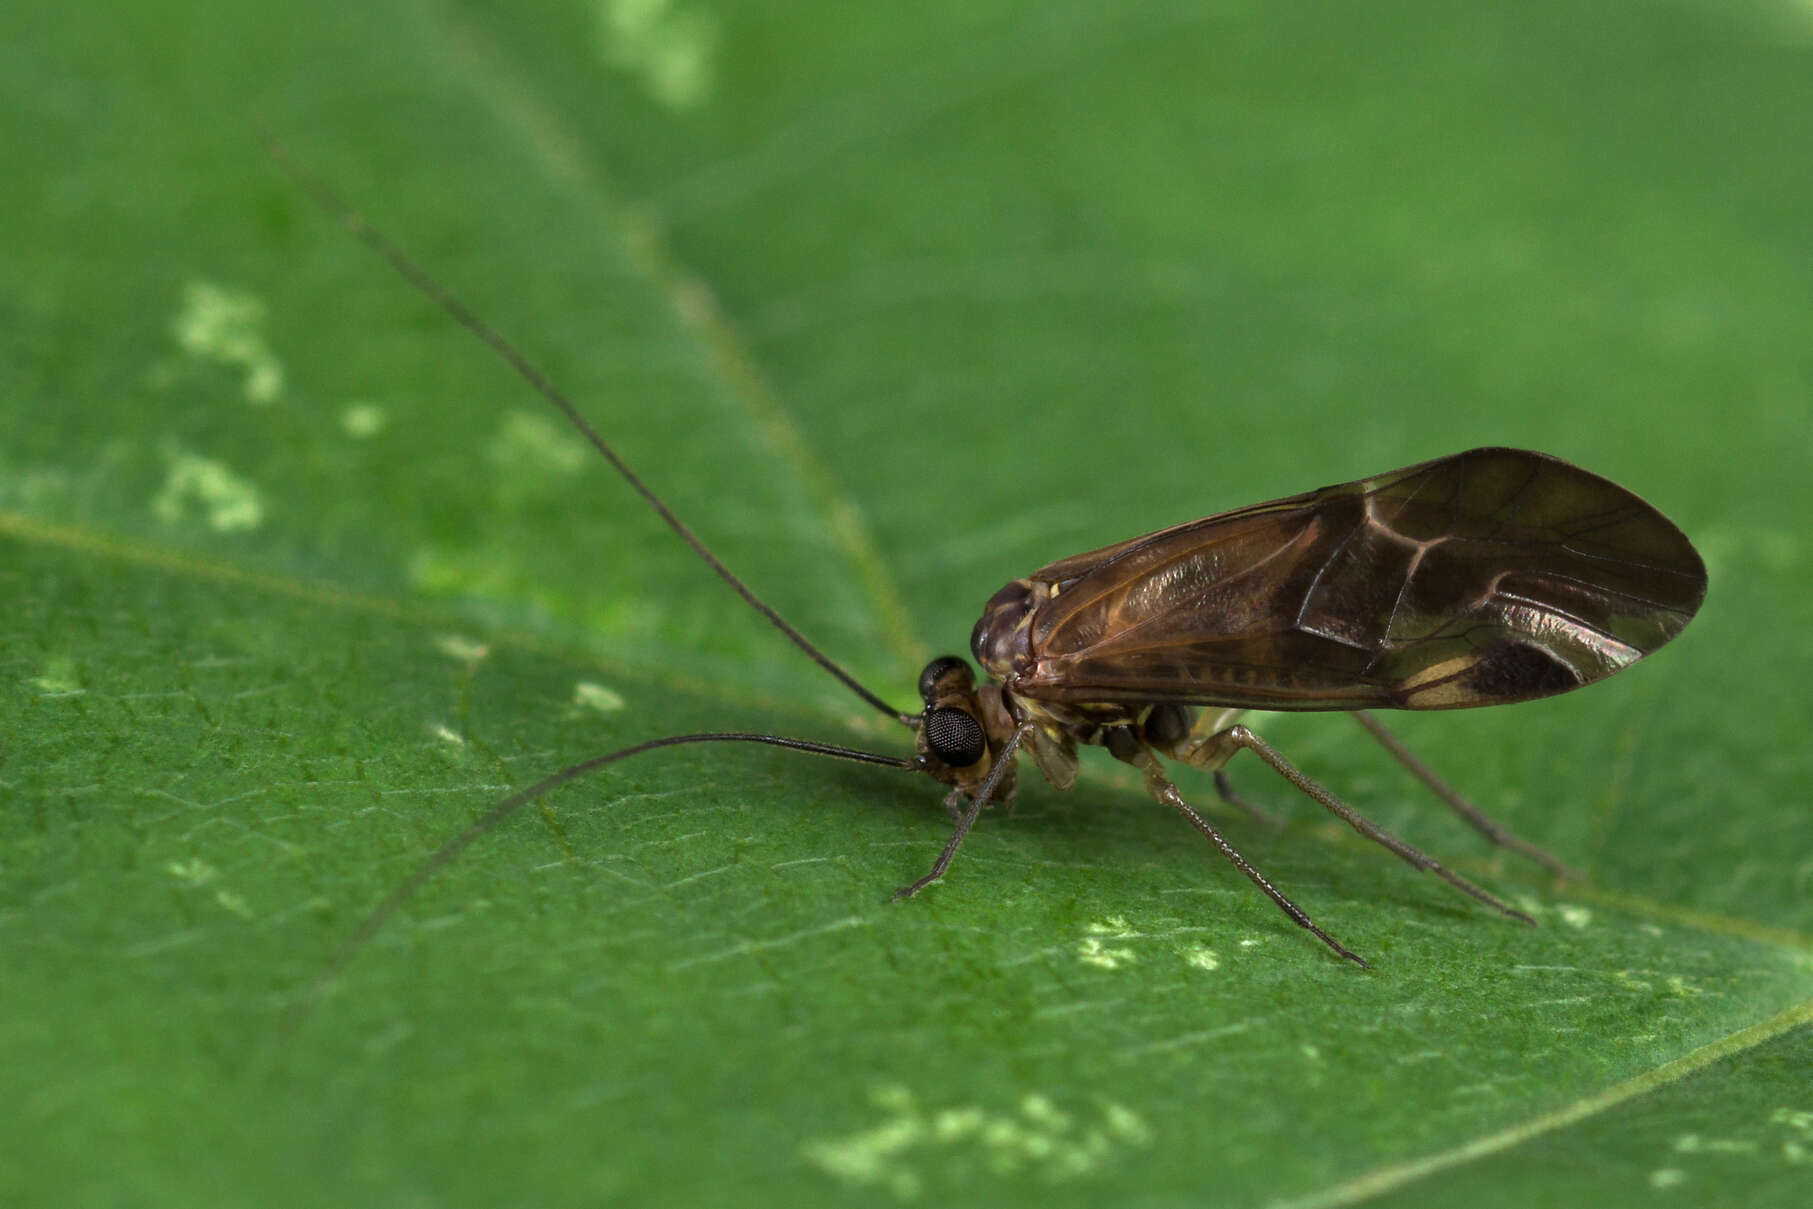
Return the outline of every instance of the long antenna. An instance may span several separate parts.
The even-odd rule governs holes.
[[[361,216],[328,185],[301,165],[290,153],[286,145],[267,130],[259,130],[269,155],[320,207],[387,262],[403,278],[494,351],[523,379],[561,412],[621,476],[721,579],[739,594],[745,602],[796,645],[801,651],[872,707],[911,727],[918,725],[918,715],[897,711],[826,655],[735,575],[623,460],[564,395],[520,351]]]
[[[428,880],[455,860],[467,848],[525,806],[557,788],[610,763],[653,750],[683,745],[715,742],[763,744],[816,755],[909,770],[920,768],[918,760],[869,752],[802,739],[756,733],[706,732],[658,738],[591,758],[564,769],[504,799],[431,855],[409,879],[390,892],[366,917],[340,947],[300,997],[291,1004],[287,1025],[293,1027],[347,965]]]

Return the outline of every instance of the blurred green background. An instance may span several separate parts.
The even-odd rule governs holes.
[[[0,963],[0,1203],[24,1205],[976,1204],[1806,1203],[1813,1184],[1813,819],[1807,811],[1813,419],[1813,9],[1795,0],[1360,5],[925,3],[902,7],[641,0],[215,5],[131,1],[0,16]],[[904,906],[882,900],[929,865],[948,829],[932,784],[763,750],[687,748],[607,769],[495,833],[432,883],[291,1030],[285,1017],[368,909],[489,802],[583,755],[685,728],[761,728],[901,751],[906,744],[751,616],[489,355],[319,213],[262,153],[259,120],[529,352],[759,593],[900,705],[926,656],[963,648],[981,605],[1001,583],[1055,558],[1181,520],[1487,443],[1539,447],[1611,476],[1655,502],[1701,545],[1713,580],[1704,613],[1675,646],[1610,684],[1529,707],[1403,719],[1403,737],[1502,820],[1591,874],[1567,887],[1487,850],[1341,718],[1272,718],[1266,732],[1313,777],[1539,916],[1540,931],[1512,928],[1327,824],[1255,765],[1233,769],[1244,790],[1290,818],[1276,833],[1230,816],[1229,837],[1375,971],[1336,963],[1103,758],[1068,795],[1031,785],[1012,816],[985,818],[944,885]]]

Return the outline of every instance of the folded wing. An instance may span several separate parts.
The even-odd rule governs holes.
[[[1508,449],[1480,449],[1353,482],[1200,520],[1052,564],[1028,578],[1051,592],[1028,620],[1032,665],[1017,677],[1013,691],[1034,699],[1078,703],[1177,701],[1288,710],[1376,707],[1440,710],[1545,697],[1603,678],[1663,645],[1684,627],[1702,601],[1707,580],[1699,556],[1678,529],[1645,501],[1615,484],[1548,455]]]

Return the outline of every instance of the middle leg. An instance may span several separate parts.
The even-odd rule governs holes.
[[[1186,801],[1173,783],[1163,775],[1155,757],[1146,751],[1136,763],[1145,771],[1147,790],[1160,802],[1178,811],[1216,847],[1218,851],[1298,925],[1314,935],[1339,956],[1364,968],[1370,968],[1369,963],[1348,949],[1313,922],[1311,918],[1237,851],[1215,827]]]

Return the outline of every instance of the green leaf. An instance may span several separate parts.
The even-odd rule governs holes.
[[[10,1204],[1183,1204],[1806,1202],[1813,912],[1805,671],[1813,654],[1807,542],[1813,179],[1803,147],[1813,26],[1785,6],[1628,2],[1470,5],[713,5],[691,0],[225,6],[139,1],[10,15],[0,49],[8,171],[0,175],[0,664],[1,1201]],[[495,800],[589,754],[688,729],[767,730],[900,753],[910,744],[747,611],[510,371],[315,209],[260,151],[260,121],[524,350],[732,568],[860,679],[903,707],[926,657],[956,650],[999,585],[1054,558],[1192,517],[1488,443],[1550,450],[1652,498],[1703,547],[1713,580],[1704,613],[1674,646],[1609,684],[1536,706],[1405,719],[1404,740],[1502,821],[1591,874],[1564,887],[1485,847],[1341,718],[1267,718],[1268,738],[1364,812],[1531,911],[1541,929],[1512,927],[1325,820],[1255,763],[1232,768],[1241,789],[1289,818],[1275,832],[1229,815],[1232,842],[1375,970],[1333,960],[1104,757],[1066,795],[1029,782],[1016,810],[986,816],[943,884],[905,905],[884,899],[929,866],[950,827],[931,783],[767,749],[684,747],[616,764],[522,812],[442,872],[316,995],[335,954],[377,903]]]

